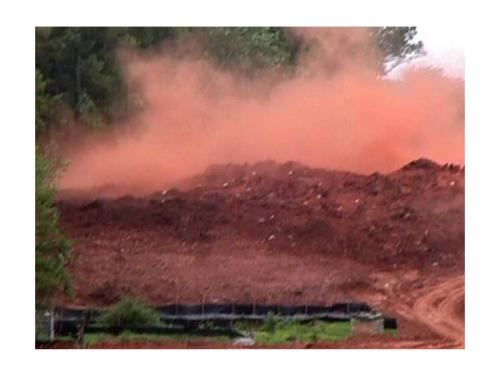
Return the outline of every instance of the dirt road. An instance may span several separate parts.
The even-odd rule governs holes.
[[[437,285],[427,292],[416,301],[413,307],[414,315],[424,323],[431,327],[436,332],[445,337],[455,341],[463,346],[464,342],[464,276],[462,275],[444,281]]]

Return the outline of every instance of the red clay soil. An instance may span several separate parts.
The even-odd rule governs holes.
[[[355,338],[339,343],[316,343],[312,347],[452,347],[464,347],[464,170],[454,165],[440,165],[424,159],[419,159],[392,173],[365,175],[309,168],[293,162],[282,164],[263,162],[252,165],[233,165],[213,166],[202,174],[182,183],[175,189],[154,193],[149,196],[112,198],[113,187],[84,192],[61,191],[58,202],[63,229],[74,241],[71,268],[75,278],[76,297],[72,300],[61,299],[60,303],[89,306],[105,306],[117,301],[123,294],[141,297],[155,304],[215,302],[306,303],[331,303],[353,299],[365,301],[399,318],[399,338]],[[220,347],[220,343],[203,343],[209,347]]]
[[[112,340],[91,344],[81,347],[77,344],[70,342],[52,344],[45,348],[56,349],[78,349],[82,348],[89,349],[358,349],[368,349],[372,348],[385,349],[417,349],[430,348],[434,349],[449,348],[462,348],[461,344],[455,344],[443,339],[415,340],[404,339],[392,337],[385,335],[377,335],[375,336],[359,336],[337,341],[323,341],[305,343],[303,342],[293,342],[277,344],[256,344],[252,346],[241,346],[228,342],[219,342],[201,339],[197,340],[156,340],[152,341],[130,340]]]

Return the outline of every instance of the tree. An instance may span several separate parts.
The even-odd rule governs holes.
[[[114,114],[113,105],[118,105],[127,101],[127,92],[116,52],[117,48],[121,45],[127,45],[140,48],[150,48],[166,38],[172,37],[181,33],[172,28],[82,27],[45,27],[36,29],[36,57],[37,79],[37,101],[39,95],[46,95],[45,101],[56,98],[64,103],[73,110],[78,119],[92,127],[98,127],[112,119]],[[50,124],[39,122],[42,129],[47,129]],[[39,111],[41,120],[44,120],[43,109]]]
[[[38,133],[46,128],[49,121],[49,116],[51,104],[51,97],[47,94],[46,89],[47,83],[43,75],[40,70],[36,69],[36,80],[35,84],[36,92],[36,117],[35,124],[36,132]]]
[[[382,52],[383,56],[384,73],[388,72],[403,62],[408,61],[423,54],[423,42],[415,40],[417,33],[417,27],[380,27],[373,30],[373,35],[377,48]]]
[[[35,213],[36,227],[36,243],[35,252],[36,272],[35,276],[36,286],[36,299],[37,305],[50,305],[54,296],[59,292],[67,292],[71,290],[71,280],[69,274],[65,268],[65,265],[69,257],[70,244],[68,240],[63,234],[58,224],[58,215],[54,203],[54,197],[55,191],[54,187],[55,171],[57,167],[46,158],[37,150],[36,153],[36,174],[35,179],[36,187],[35,191],[36,199]]]
[[[125,33],[119,28],[100,28],[58,27],[56,28],[37,28],[36,33],[36,67],[47,80],[45,89],[49,96],[59,96],[69,107],[73,109],[76,115],[90,125],[97,126],[103,122],[101,115],[109,117],[111,104],[116,100],[121,100],[126,91],[120,75],[119,67],[115,54],[120,38]]]
[[[292,72],[302,54],[308,53],[309,46],[294,35],[292,29],[276,27],[222,27],[200,28],[138,27],[45,27],[36,29],[37,131],[44,132],[54,124],[54,109],[58,103],[63,103],[71,109],[79,120],[91,127],[98,127],[113,120],[117,114],[127,113],[129,98],[116,52],[118,47],[123,45],[150,50],[156,48],[166,41],[178,47],[185,47],[185,54],[196,56],[201,51],[201,56],[210,58],[222,69],[233,70],[244,77],[251,78],[268,69],[288,73]],[[380,70],[383,75],[399,64],[421,54],[423,49],[422,42],[414,40],[417,32],[416,27],[379,27],[370,29],[374,46],[381,54]],[[191,48],[196,43],[199,48]]]
[[[212,58],[223,68],[234,68],[246,75],[251,76],[260,71],[271,68],[289,68],[295,64],[298,51],[298,46],[292,37],[285,29],[276,27],[217,27],[202,30],[203,39],[203,47],[207,55]]]

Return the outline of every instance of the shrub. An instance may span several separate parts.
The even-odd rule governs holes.
[[[278,326],[281,321],[280,317],[276,316],[271,312],[269,312],[266,316],[266,317],[263,324],[263,330],[267,332],[275,332]]]
[[[129,329],[144,325],[155,325],[160,323],[160,315],[154,308],[142,301],[129,297],[123,297],[118,303],[103,314],[99,319],[99,323],[123,329]]]

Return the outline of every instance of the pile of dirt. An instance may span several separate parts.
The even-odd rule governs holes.
[[[391,173],[366,175],[310,168],[295,162],[280,164],[271,161],[240,165],[214,165],[199,175],[181,182],[175,187],[140,197],[105,198],[98,190],[83,192],[60,192],[58,205],[64,230],[74,241],[72,269],[76,279],[76,298],[69,302],[90,305],[104,305],[114,302],[123,294],[136,295],[156,303],[213,301],[280,303],[332,303],[344,299],[361,299],[397,313],[398,297],[409,306],[418,298],[424,284],[443,277],[464,274],[464,169],[455,165],[440,165],[425,159],[418,159]],[[390,275],[401,288],[406,287],[410,292],[400,298],[380,275]],[[416,333],[426,329],[407,315],[408,325]]]

